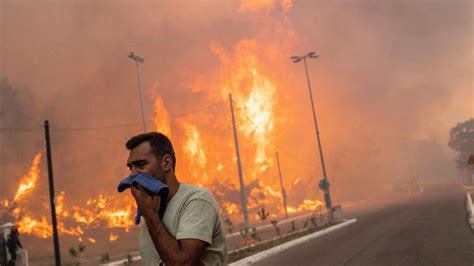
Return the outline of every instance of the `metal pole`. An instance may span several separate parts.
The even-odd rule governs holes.
[[[141,80],[139,68],[139,64],[137,60],[136,63],[137,73],[138,81],[138,85],[140,96],[141,113],[144,130],[144,132],[147,132],[145,116],[143,102],[143,95],[141,87]]]
[[[53,233],[55,260],[56,266],[61,266],[60,252],[59,241],[57,227],[57,223],[55,203],[54,183],[52,162],[51,149],[49,130],[49,122],[47,119],[44,123],[47,155],[48,172],[49,182],[50,202],[52,219]]]
[[[320,137],[318,126],[314,104],[311,85],[306,61],[306,56],[303,57],[303,58],[308,86],[310,98],[313,117],[316,133],[321,162],[323,174],[323,177],[326,182],[328,182],[325,164],[324,159]],[[328,211],[328,215],[330,223],[331,222],[333,222],[332,205],[331,201],[330,190],[328,186],[326,190],[325,188],[325,195],[326,207]]]
[[[242,207],[243,211],[245,230],[249,229],[248,228],[249,222],[248,215],[247,202],[245,192],[245,187],[244,183],[242,170],[240,156],[238,140],[237,131],[236,129],[234,113],[233,108],[233,103],[232,96],[233,95],[229,94],[230,104],[231,113],[232,117],[233,131],[235,145],[237,161],[238,172],[239,176],[241,200]]]
[[[278,153],[276,153],[276,157],[278,169],[279,176],[281,189],[282,194],[283,202],[286,218],[287,219],[289,218],[287,208],[287,195],[283,185],[282,178],[281,170],[280,166],[279,157]]]
[[[141,78],[139,68],[139,63],[143,63],[144,61],[144,59],[136,55],[132,52],[131,53],[128,57],[135,61],[136,64],[137,76],[138,87],[140,98],[141,113],[144,130],[144,132],[147,132],[145,116],[143,100],[143,95],[141,87]]]

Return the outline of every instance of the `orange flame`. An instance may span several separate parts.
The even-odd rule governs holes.
[[[56,209],[56,213],[58,216],[67,217],[69,216],[69,213],[66,209],[65,211],[64,203],[65,193],[63,190],[58,197],[57,196],[55,205]]]
[[[133,225],[133,212],[134,202],[130,200],[118,200],[113,197],[107,197],[100,195],[96,198],[89,199],[86,203],[84,209],[78,206],[68,207],[66,203],[66,194],[63,190],[55,199],[55,203],[56,213],[58,220],[57,228],[59,233],[77,236],[80,242],[84,233],[84,229],[79,225],[85,225],[87,228],[92,227],[98,227],[104,224],[110,228],[122,228],[128,231]],[[3,205],[12,216],[17,220],[18,228],[21,233],[34,235],[40,238],[47,238],[52,236],[52,226],[45,215],[37,217],[28,210],[27,203],[24,199],[33,192],[39,178],[39,165],[41,154],[36,155],[28,172],[21,180],[13,201],[14,205],[10,204],[9,200],[3,200]],[[76,223],[76,225],[71,227],[65,225]],[[87,239],[93,243],[94,239]]]
[[[161,132],[169,137],[171,137],[171,127],[170,122],[169,115],[164,105],[163,100],[163,99],[159,96],[155,98],[154,107],[155,115],[154,120],[155,126],[157,131]]]
[[[267,158],[270,151],[269,141],[273,128],[273,109],[275,102],[276,85],[264,74],[263,69],[256,54],[257,46],[256,40],[242,40],[234,46],[234,54],[230,55],[217,43],[211,43],[210,48],[219,58],[222,64],[221,71],[222,82],[221,87],[221,95],[226,99],[231,91],[236,99],[236,104],[240,118],[239,125],[239,131],[242,132],[247,139],[251,139],[256,146],[256,153],[254,161],[256,167],[252,170],[252,177],[262,172],[272,165],[272,159]]]
[[[230,51],[217,42],[209,42],[209,49],[220,61],[218,84],[209,84],[205,82],[214,82],[197,75],[197,79],[190,82],[190,93],[198,93],[213,101],[220,99],[228,100],[228,94],[232,93],[235,103],[234,107],[239,137],[241,141],[241,152],[246,184],[255,184],[246,192],[250,193],[248,204],[249,212],[253,212],[262,207],[272,206],[271,215],[282,215],[284,211],[281,202],[282,197],[278,182],[269,177],[272,173],[274,148],[271,144],[276,139],[275,124],[279,120],[275,118],[278,91],[282,91],[283,80],[275,76],[265,64],[266,60],[281,54],[282,44],[262,43],[261,39],[248,38],[238,41]],[[173,131],[174,141],[184,148],[176,152],[183,152],[186,159],[179,166],[195,176],[184,176],[185,182],[199,177],[199,183],[212,189],[215,182],[228,182],[232,184],[236,179],[235,158],[231,133],[224,126],[231,127],[227,115],[225,120],[203,114],[199,117],[203,119],[170,121],[170,116],[161,97],[157,96],[154,100],[154,123],[156,129],[169,136]],[[84,202],[69,207],[65,192],[61,192],[55,201],[58,218],[58,229],[60,233],[77,236],[81,242],[86,230],[93,228],[119,228],[129,231],[134,225],[135,203],[132,198],[99,195]],[[29,172],[22,180],[13,201],[4,200],[3,204],[6,208],[14,202],[20,205],[13,212],[14,217],[18,219],[21,232],[44,238],[51,236],[51,226],[45,216],[34,216],[21,204],[23,199],[34,190],[39,176],[39,162],[42,155],[38,153]],[[285,44],[292,35],[292,30],[284,27],[289,25],[286,16],[292,5],[292,0],[241,0],[239,9],[240,13],[266,14],[273,9],[283,11],[283,24],[279,21],[271,24],[271,28],[284,35]],[[212,191],[221,193],[221,208],[227,215],[241,219],[241,203],[231,198],[225,192],[235,192],[237,188],[231,186],[222,191]],[[314,209],[322,205],[320,201],[307,199],[300,205],[287,207],[290,213]],[[110,233],[109,241],[118,240],[118,234]],[[217,132],[209,129],[209,124],[216,124]],[[86,238],[93,244],[97,241],[92,238]]]
[[[27,175],[26,175],[21,179],[19,184],[18,189],[13,199],[13,202],[21,200],[25,196],[33,191],[36,185],[37,181],[39,177],[39,165],[41,158],[41,153],[38,153],[35,157],[33,161],[32,165],[29,170]]]
[[[300,206],[294,207],[288,206],[287,209],[289,213],[297,213],[302,211],[313,210],[322,206],[323,205],[321,201],[317,200],[313,200],[305,199],[303,203],[304,204],[298,205]]]
[[[32,234],[40,238],[46,239],[47,238],[52,236],[52,228],[47,219],[45,216],[42,216],[41,219],[37,220],[33,218],[27,214],[24,214],[18,221],[18,228],[20,233]]]
[[[129,201],[120,200],[113,197],[106,197],[101,195],[96,199],[89,199],[87,202],[87,208],[81,208],[78,206],[73,207],[74,211],[73,216],[75,221],[89,226],[97,226],[102,221],[106,223],[107,227],[112,228],[123,228],[127,231],[134,225],[133,220],[133,213],[134,203],[129,200]]]
[[[117,240],[118,239],[118,235],[111,233],[109,237],[109,241],[112,241],[110,242]]]
[[[184,148],[186,155],[189,156],[190,161],[190,165],[192,168],[197,167],[201,169],[205,168],[207,163],[207,159],[203,149],[200,134],[195,126],[188,124],[184,124],[185,133],[187,140],[185,143]]]

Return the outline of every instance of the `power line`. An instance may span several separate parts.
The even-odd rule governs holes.
[[[139,122],[131,122],[127,123],[112,125],[100,126],[82,127],[62,128],[60,127],[50,126],[51,130],[56,132],[65,131],[81,131],[98,130],[111,129],[128,127],[135,126],[143,124]],[[211,104],[206,106],[202,108],[196,109],[186,112],[176,114],[168,116],[167,118],[157,119],[158,121],[162,121],[166,119],[170,119],[183,117],[191,114],[205,111],[210,108],[224,104],[226,101],[222,100]],[[42,129],[42,126],[37,128],[0,128],[0,131],[24,132],[33,131],[38,131]],[[156,120],[149,120],[146,122],[153,122]]]
[[[135,122],[133,123],[129,123],[113,125],[97,127],[93,127],[71,128],[61,128],[51,127],[55,130],[52,131],[78,131],[97,130],[108,129],[117,128],[134,126],[142,124],[143,123]]]
[[[298,162],[313,170],[316,166],[315,165],[305,161],[303,161],[299,159],[295,156],[284,150],[275,145],[270,139],[269,142],[278,150],[282,152],[290,158],[297,162]],[[266,139],[268,140],[268,138]]]
[[[57,132],[78,131],[100,130],[109,129],[128,127],[141,125],[143,123],[137,122],[132,122],[128,123],[114,125],[91,127],[63,128],[50,126],[53,131]],[[221,100],[223,101],[216,102],[199,109],[196,109],[186,112],[175,114],[162,119],[157,119],[160,121],[167,119],[179,118],[185,116],[195,113],[201,112],[209,109],[210,108],[224,104],[227,101]],[[309,168],[314,169],[316,165],[304,161],[298,158],[285,150],[281,148],[277,145],[270,139],[266,136],[263,137],[276,149],[295,161],[300,163],[304,165]],[[37,128],[0,128],[0,131],[23,132],[32,132],[42,130],[42,126]],[[112,140],[98,137],[87,134],[81,134],[88,137],[93,138],[107,142],[117,144],[122,144],[117,141]],[[242,112],[243,115],[248,119],[250,123],[256,127],[258,127],[246,113]],[[153,120],[147,120],[150,121],[155,121]]]
[[[104,138],[92,135],[82,132],[76,132],[75,135],[80,135],[97,140],[110,143],[119,145],[123,145],[124,143],[118,141],[113,139],[108,138]],[[58,133],[64,133],[68,131],[66,131],[58,131]]]
[[[128,123],[113,125],[104,126],[90,127],[86,127],[68,128],[52,127],[53,131],[79,131],[98,130],[109,129],[127,127],[140,125],[143,123],[135,122],[130,122],[132,123]],[[212,107],[220,105],[224,103],[226,101],[221,101],[214,103],[207,106],[203,108],[197,109],[182,113],[171,115],[166,118],[157,119],[158,121],[162,121],[166,119],[170,119],[182,117],[191,114],[205,111]],[[156,120],[147,120],[147,122],[153,122]]]
[[[30,132],[37,131],[41,130],[42,127],[38,127],[40,128],[0,128],[0,131],[4,131],[21,132]]]

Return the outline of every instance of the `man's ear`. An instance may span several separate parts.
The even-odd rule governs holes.
[[[173,160],[172,159],[170,155],[169,154],[165,154],[167,155],[163,156],[161,164],[164,171],[168,171],[172,169]]]

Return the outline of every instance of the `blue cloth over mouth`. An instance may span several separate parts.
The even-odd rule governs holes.
[[[169,189],[165,184],[154,177],[148,174],[141,173],[137,173],[129,176],[121,181],[118,186],[118,192],[122,192],[126,189],[131,187],[134,184],[138,184],[147,190],[151,195],[157,195],[161,196],[160,207],[158,211],[160,218],[163,218],[167,206]],[[137,212],[135,218],[135,225],[139,224],[140,220],[141,212],[137,207]]]

